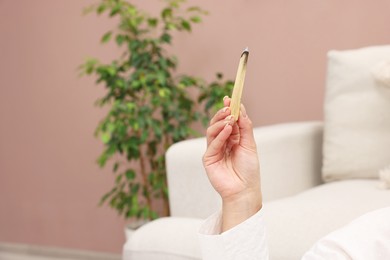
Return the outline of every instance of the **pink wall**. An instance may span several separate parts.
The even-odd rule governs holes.
[[[98,198],[111,186],[113,179],[108,169],[100,170],[94,162],[103,146],[93,136],[94,127],[105,112],[93,106],[93,102],[103,93],[102,87],[97,87],[91,79],[77,77],[76,69],[86,56],[97,56],[106,60],[116,54],[115,48],[98,45],[98,39],[114,23],[94,16],[81,17],[81,10],[89,1],[64,1],[56,0],[22,1],[0,0],[0,224],[0,242],[26,243],[103,251],[119,252],[124,241],[123,230],[124,222],[111,209],[97,207]],[[386,0],[374,1],[314,1],[310,0],[282,1],[230,0],[222,1],[192,0],[211,12],[204,23],[197,27],[191,35],[185,34],[177,36],[173,49],[181,60],[181,71],[211,79],[216,71],[224,72],[227,77],[234,78],[239,55],[243,47],[249,46],[251,50],[244,100],[256,126],[288,121],[321,119],[325,74],[326,50],[352,48],[369,45],[389,43],[390,2]],[[155,1],[137,1],[146,8],[155,10]]]

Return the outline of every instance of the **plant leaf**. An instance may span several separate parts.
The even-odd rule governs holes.
[[[189,22],[185,20],[182,20],[181,25],[183,28],[185,30],[190,32],[191,30],[191,26]]]
[[[201,17],[197,16],[194,16],[190,18],[191,21],[195,23],[200,23],[202,21]]]
[[[129,180],[129,181],[134,179],[136,175],[135,171],[130,169],[126,171],[125,174],[127,180]]]
[[[125,36],[120,34],[118,34],[115,39],[118,46],[121,46],[123,43],[125,39]]]
[[[103,43],[106,43],[111,39],[112,33],[110,30],[109,32],[105,33],[101,39],[102,44]]]

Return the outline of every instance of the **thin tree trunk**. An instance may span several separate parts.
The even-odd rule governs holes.
[[[150,210],[152,210],[152,204],[150,196],[150,191],[148,179],[145,163],[145,156],[143,153],[142,149],[140,149],[140,163],[141,173],[144,185],[145,190],[146,188],[145,196],[147,204]],[[151,217],[149,216],[148,216],[149,218]]]

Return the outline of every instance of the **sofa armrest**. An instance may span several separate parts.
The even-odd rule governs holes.
[[[206,140],[204,137],[178,142],[171,146],[168,150],[166,156],[166,162],[169,193],[169,199],[171,216],[182,217],[205,218],[221,206],[220,198],[217,192],[214,190],[209,181],[203,166],[202,159],[204,153],[206,149]]]
[[[254,132],[257,145],[260,156],[262,185],[262,189],[265,201],[272,200],[292,195],[319,184],[321,179],[322,122],[304,122],[302,123],[291,123],[255,128]],[[209,182],[202,163],[202,157],[206,147],[206,141],[204,137],[180,142],[173,145],[167,151],[166,159],[169,193],[169,199],[172,216],[185,217],[205,218],[220,208],[220,197],[214,190]]]
[[[322,149],[323,123],[319,122],[301,122],[299,123],[290,123],[256,128],[254,131],[258,150],[260,157],[260,161],[263,201],[269,201],[293,195],[320,184],[321,183]]]

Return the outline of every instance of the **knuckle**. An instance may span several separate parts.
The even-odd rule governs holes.
[[[207,157],[205,153],[202,157],[202,163],[204,167],[206,167]]]
[[[213,125],[207,128],[206,132],[206,136],[209,137],[213,137],[215,135],[218,128],[218,124],[213,124]]]
[[[209,136],[210,136],[211,132],[211,127],[208,127],[206,131],[206,135]]]

